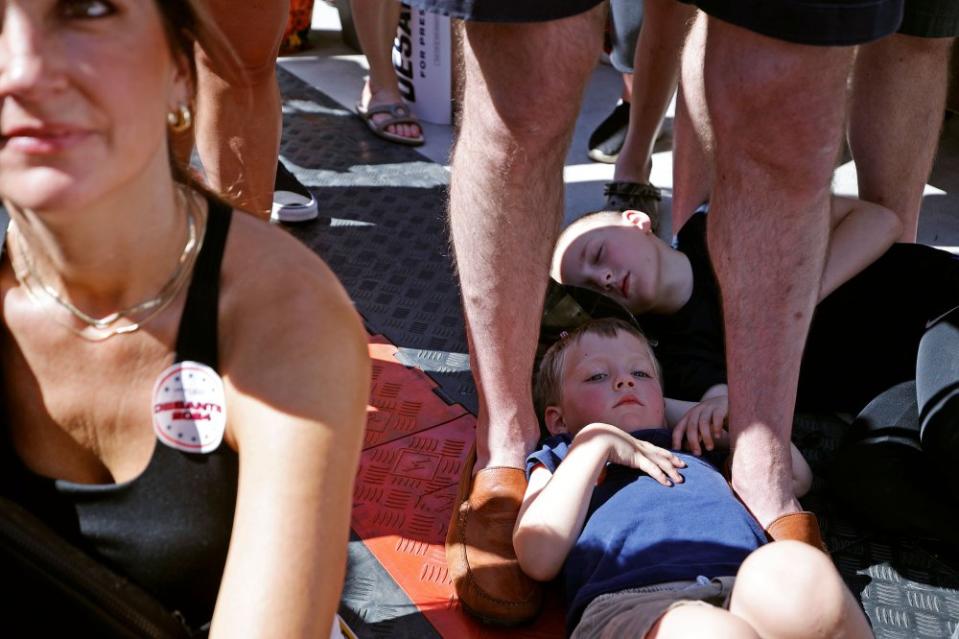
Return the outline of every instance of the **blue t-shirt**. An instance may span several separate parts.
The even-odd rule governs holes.
[[[611,464],[603,481],[594,488],[583,528],[563,566],[567,603],[567,628],[572,631],[587,604],[600,595],[627,589],[680,580],[694,580],[701,575],[709,578],[735,575],[746,556],[766,542],[765,534],[756,521],[736,498],[715,465],[693,455],[675,451],[688,467],[679,470],[685,481],[672,487],[663,486],[643,471]],[[528,456],[526,464],[527,475],[540,463],[553,473],[566,456],[571,439],[567,434],[548,438],[540,449]],[[671,431],[663,428],[634,431],[634,437],[668,449],[671,445]]]

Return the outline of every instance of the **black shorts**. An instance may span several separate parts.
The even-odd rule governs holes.
[[[512,23],[539,22],[561,19],[582,13],[600,4],[604,0],[405,0],[407,4],[424,10],[471,21]]]
[[[919,37],[951,37],[959,35],[959,0],[680,0],[697,6],[711,16],[766,36],[801,44],[835,46],[862,44],[896,32]],[[484,22],[540,22],[564,18],[584,12],[599,4],[603,0],[407,0],[412,6],[456,18]]]
[[[894,33],[923,37],[950,37],[959,34],[959,0],[680,0],[695,5],[711,16],[772,38],[806,45],[846,46],[866,43]]]

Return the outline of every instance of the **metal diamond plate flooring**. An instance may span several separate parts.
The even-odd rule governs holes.
[[[320,220],[289,229],[328,262],[343,282],[372,334],[384,336],[370,347],[398,363],[399,369],[382,363],[374,387],[369,430],[355,498],[361,521],[354,520],[355,538],[350,547],[350,570],[344,594],[344,614],[361,637],[462,636],[434,613],[451,606],[410,596],[395,572],[419,569],[416,580],[442,585],[445,571],[438,549],[452,505],[446,493],[455,488],[457,449],[470,443],[472,415],[477,405],[469,372],[459,295],[451,264],[445,220],[447,171],[410,149],[375,139],[360,120],[321,93],[281,70],[280,81],[284,99],[284,133],[281,153],[288,166],[316,193],[321,209]],[[845,517],[840,507],[830,502],[819,478],[805,504],[819,514],[828,547],[846,582],[860,600],[879,639],[934,638],[959,639],[959,564],[940,556],[934,546],[920,540],[886,538]],[[805,416],[797,419],[795,439],[819,475],[846,428],[839,420]],[[408,397],[406,386],[388,380],[401,369],[426,372]],[[372,550],[384,545],[413,558],[410,566],[391,565]],[[362,509],[378,510],[367,518]]]

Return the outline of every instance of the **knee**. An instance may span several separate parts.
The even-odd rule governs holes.
[[[204,51],[200,50],[197,55],[197,65],[202,85],[204,73],[208,73],[223,79],[230,88],[237,89],[248,89],[261,86],[275,84],[276,62],[279,49],[279,40],[275,45],[265,42],[259,42],[259,47],[249,45],[239,48],[235,46],[231,47],[232,58],[229,68],[224,68],[221,61],[211,59]]]
[[[754,626],[776,636],[803,636],[802,629],[813,625],[818,628],[836,628],[842,623],[848,595],[843,582],[828,555],[806,544],[795,541],[783,541],[772,543],[757,550],[748,557],[739,571],[733,593],[733,609],[754,622]]]
[[[746,621],[724,610],[707,605],[695,604],[687,604],[673,608],[660,618],[646,635],[646,639],[666,639],[708,636],[712,639],[758,639],[758,635]]]
[[[601,13],[595,10],[566,20],[526,25],[467,23],[465,39],[467,43],[463,124],[463,134],[474,133],[502,147],[513,145],[523,151],[549,154],[555,150],[565,149],[578,113],[584,87],[601,44]]]
[[[246,88],[255,87],[267,82],[274,82],[276,62],[288,18],[288,2],[277,0],[261,3],[237,3],[230,0],[207,0],[211,14],[230,49],[233,64],[231,69],[221,70],[202,49],[197,52],[197,60],[199,68],[224,78],[233,88]]]
[[[829,182],[837,157],[843,124],[846,81],[852,59],[851,48],[803,47],[769,39],[732,26],[710,21],[706,36],[703,73],[704,97],[714,141],[717,170],[721,174],[726,166],[747,172],[754,164],[776,184],[794,191],[820,189]]]

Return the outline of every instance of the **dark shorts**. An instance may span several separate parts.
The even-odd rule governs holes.
[[[571,639],[617,639],[624,637],[642,639],[664,614],[675,607],[682,605],[709,605],[728,609],[735,577],[719,577],[711,579],[700,577],[695,581],[680,581],[620,591],[599,596],[587,606],[571,635]]]
[[[959,0],[680,0],[695,5],[711,16],[764,35],[790,42],[813,45],[854,45],[868,42],[896,32],[919,37],[951,37],[959,35]],[[408,0],[409,4],[425,10],[461,19],[484,22],[540,22],[564,18],[584,12],[599,4],[603,0]]]
[[[482,22],[520,23],[529,22],[540,22],[560,19],[583,13],[599,4],[604,0],[405,0],[407,4],[428,11],[456,18]]]
[[[959,35],[959,1],[955,0],[680,0],[696,5],[708,15],[764,35],[789,42],[812,45],[854,45],[869,42],[896,32],[919,37],[945,37]]]

